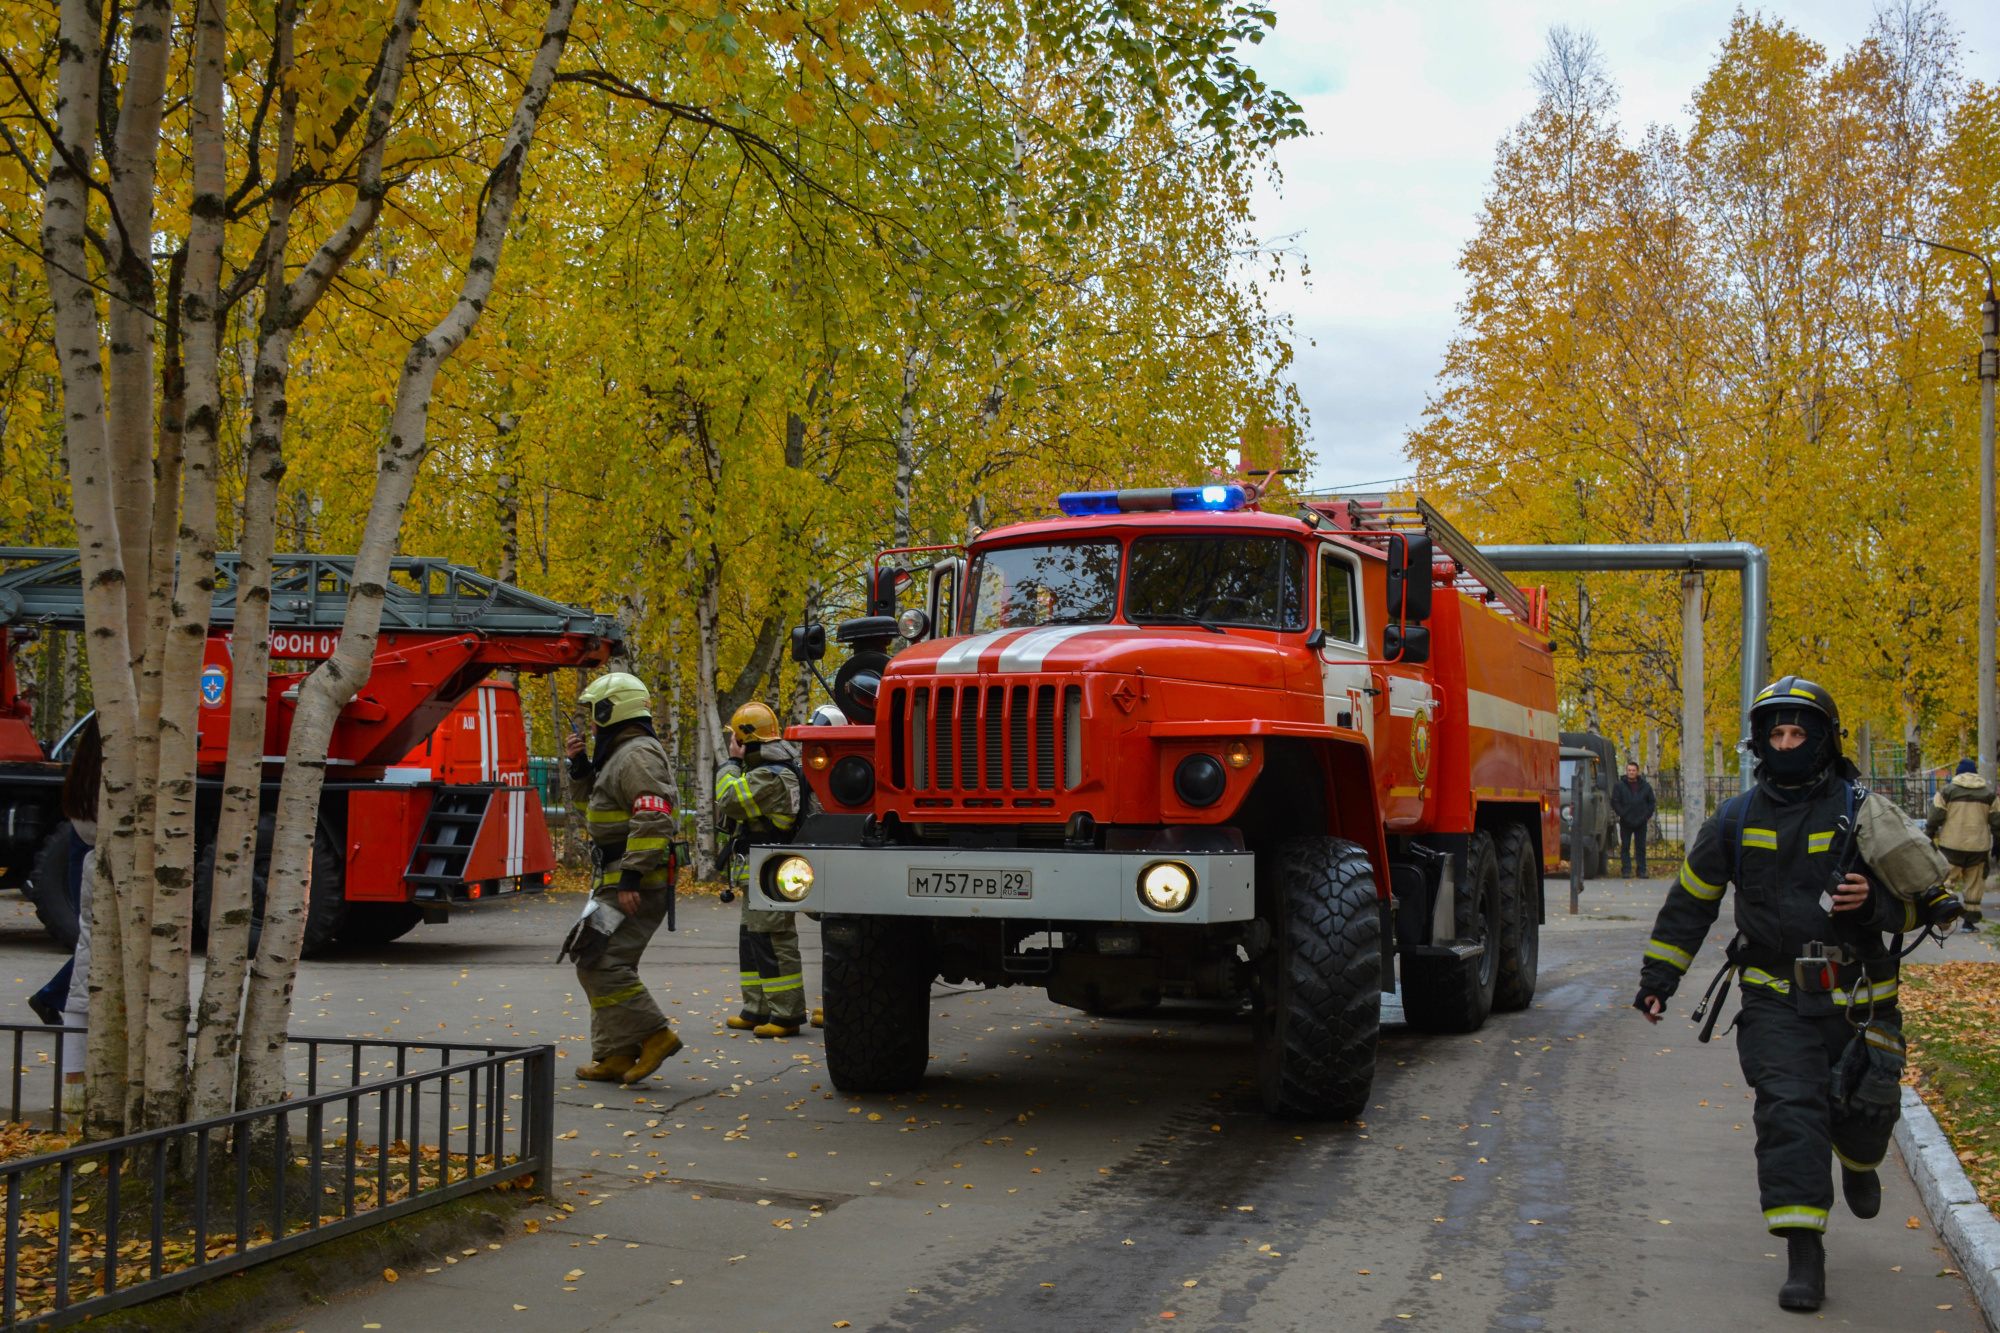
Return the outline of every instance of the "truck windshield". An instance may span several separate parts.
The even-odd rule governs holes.
[[[1305,566],[1301,544],[1276,536],[1270,537],[1222,537],[1144,538],[1132,543],[1125,607],[1126,618],[1136,623],[1200,623],[1282,630],[1303,629]]]
[[[970,580],[972,600],[968,621],[971,633],[1054,624],[1108,623],[1116,606],[1120,545],[1111,541],[1080,541],[979,551],[973,558]]]

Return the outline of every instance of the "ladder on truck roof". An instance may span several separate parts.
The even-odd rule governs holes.
[[[472,630],[488,634],[546,637],[580,633],[618,642],[623,636],[613,618],[544,598],[450,561],[418,557],[393,558],[380,632],[452,633]],[[84,627],[81,566],[75,549],[0,547],[0,623],[78,631]],[[270,628],[338,631],[344,622],[356,556],[288,554],[273,557]],[[238,554],[218,553],[210,627],[231,627],[235,619]]]
[[[1546,630],[1546,598],[1521,590],[1463,534],[1423,498],[1416,498],[1411,507],[1391,506],[1384,500],[1338,497],[1306,499],[1308,508],[1332,520],[1336,528],[1355,538],[1384,546],[1391,532],[1423,532],[1430,537],[1435,548],[1449,557],[1453,564],[1453,586],[1463,595],[1504,610],[1533,630]]]

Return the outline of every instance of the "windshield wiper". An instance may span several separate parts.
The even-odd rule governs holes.
[[[1137,623],[1153,623],[1158,622],[1191,624],[1217,634],[1227,633],[1222,626],[1206,619],[1183,613],[1149,613],[1142,622],[1134,618]]]

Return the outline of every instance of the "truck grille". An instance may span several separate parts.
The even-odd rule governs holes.
[[[998,793],[1054,792],[1073,789],[1082,782],[1082,688],[1062,681],[1032,683],[940,685],[892,689],[887,708],[891,786],[917,792],[996,793],[990,804],[999,807]],[[963,803],[976,807],[983,802],[974,794]]]

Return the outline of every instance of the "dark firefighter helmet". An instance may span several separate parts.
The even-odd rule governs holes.
[[[1805,709],[1822,715],[1836,734],[1840,734],[1841,728],[1839,709],[1831,693],[1817,683],[1796,675],[1788,675],[1767,685],[1756,695],[1750,710],[1754,736],[1765,728],[1759,724],[1761,718],[1783,709]]]

